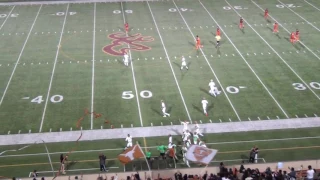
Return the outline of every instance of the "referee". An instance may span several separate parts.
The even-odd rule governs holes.
[[[216,41],[216,48],[220,47],[220,42],[221,38],[218,34],[216,37],[215,35]]]

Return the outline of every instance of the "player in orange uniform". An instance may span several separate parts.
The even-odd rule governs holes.
[[[293,31],[290,36],[290,41],[292,44],[295,43],[296,39],[295,34]]]
[[[241,17],[240,16],[240,21],[239,28],[242,29],[244,28],[243,22],[243,18]]]
[[[196,39],[196,48],[197,50],[202,47],[203,47],[201,44],[201,42],[199,37],[197,34]]]
[[[273,29],[273,33],[278,33],[279,32],[278,29],[278,23],[276,22],[275,21]]]
[[[295,38],[296,41],[299,41],[300,39],[300,33],[298,29],[296,29]]]
[[[125,31],[128,32],[129,31],[129,27],[128,23],[125,23],[124,27],[125,25]]]
[[[268,18],[269,14],[267,7],[265,10],[264,17],[266,20]]]
[[[218,27],[216,31],[216,36],[221,36],[220,28]]]

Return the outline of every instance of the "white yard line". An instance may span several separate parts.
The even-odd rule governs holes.
[[[279,0],[277,1],[280,3],[285,7],[298,16],[310,25],[317,30],[320,31],[320,29],[315,26],[310,22],[308,21],[300,15],[294,11],[285,4],[283,3]]]
[[[317,57],[318,60],[320,60],[320,57],[315,53],[307,46],[300,40],[299,39],[299,44],[300,42],[303,46],[307,48],[309,52],[310,52],[316,57]],[[269,14],[269,18],[270,17],[276,22],[287,32],[289,33],[287,34],[291,34],[291,32],[284,27],[281,23]],[[260,7],[257,3],[252,0],[251,0],[252,2],[253,3],[260,9],[264,12],[264,9]]]
[[[303,82],[306,87],[308,87],[308,88],[318,99],[319,101],[320,99],[320,98],[307,83],[303,80],[293,68],[285,61],[282,57],[261,35],[247,22],[245,18],[243,18],[243,19],[252,30],[262,39],[275,54],[280,58],[293,73],[299,78],[301,82]],[[240,17],[242,17],[241,14],[239,14],[237,10],[236,10],[232,7],[230,8]],[[232,5],[226,0],[224,1],[230,6]]]
[[[23,53],[26,45],[29,39],[29,38],[34,26],[39,14],[42,7],[42,4],[39,8],[39,9],[36,16],[30,29],[26,39],[21,50],[17,60],[14,67],[7,84],[0,101],[0,105],[1,107],[2,103],[7,91],[13,77],[20,60]]]
[[[305,2],[309,4],[309,5],[313,7],[319,11],[320,11],[320,9],[315,6],[306,0],[304,0]]]
[[[241,119],[236,110],[228,95],[225,91],[225,90],[220,81],[218,77],[212,67],[203,51],[201,47],[200,50],[208,65],[216,79],[220,86],[227,99],[233,110],[239,121],[241,121]],[[176,4],[174,0],[171,1],[174,3],[174,4],[177,10],[184,22],[188,29],[194,40],[196,39],[188,24],[183,16],[180,11],[180,10]]]
[[[178,82],[174,71],[171,63],[170,58],[167,51],[163,40],[157,24],[155,20],[154,16],[148,1],[146,1],[148,6],[153,20],[159,36],[164,50],[166,55],[166,57],[170,66],[172,72],[178,89],[182,100],[190,122],[192,123],[192,120],[187,107],[183,96]]]
[[[0,27],[0,31],[4,25],[5,24],[7,20],[10,16],[15,7],[14,5],[13,7],[9,13]]]
[[[91,99],[91,129],[93,129],[93,120],[94,104],[94,90],[95,74],[95,41],[96,35],[95,37],[96,31],[96,3],[94,3],[94,10],[93,27],[93,41],[92,50],[93,48],[92,57],[92,77],[91,92],[92,90]]]
[[[46,99],[42,116],[41,120],[40,129],[39,127],[39,132],[42,132],[42,129],[45,116],[48,103],[51,89],[54,75],[57,62],[59,53],[59,50],[61,45],[62,37],[64,33],[64,29],[67,17],[68,15],[69,5],[68,3],[67,8],[65,14],[64,20],[60,36],[59,42],[57,48],[55,59],[53,66],[53,68],[51,76],[49,85]]]
[[[219,26],[221,30],[232,45],[244,61],[258,80],[268,93],[270,96],[272,98],[279,108],[288,119],[289,117],[282,107],[269,90],[260,78],[256,73],[249,63],[247,61],[239,50],[228,36],[221,26],[218,23],[213,17],[212,15],[202,3],[200,0],[198,0],[199,2],[209,15],[214,22]]]
[[[138,109],[139,117],[141,126],[143,127],[143,120],[142,118],[140,105],[138,91],[136,81],[134,69],[134,64],[132,58],[131,49],[130,51],[130,46],[128,43],[127,46],[129,49],[129,56],[131,61],[130,62],[132,63],[130,63],[132,74],[134,86],[135,90],[136,98]],[[123,6],[122,1],[121,2],[121,6],[123,18],[123,26],[126,22]],[[128,34],[124,28],[124,30],[125,31],[127,38],[128,36]]]
[[[263,142],[267,142],[284,141],[301,140],[316,139],[320,139],[320,136],[309,136],[305,137],[287,138],[267,139],[256,139],[250,140],[234,141],[216,142],[208,143],[205,144],[209,145],[216,145],[233,144],[252,143]],[[111,149],[95,149],[79,151],[73,151],[73,153],[84,153],[97,152],[114,151],[123,150],[123,148],[115,148]],[[39,156],[47,155],[47,153],[34,153],[30,154],[24,154],[8,155],[4,155],[0,156],[0,158],[17,157]],[[49,154],[51,155],[60,154],[65,154],[69,152],[50,152]],[[150,149],[153,148],[157,148],[157,146],[150,146],[146,147],[140,147],[144,149],[146,148]]]

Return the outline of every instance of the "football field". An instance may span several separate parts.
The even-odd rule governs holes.
[[[244,0],[240,1],[230,0],[217,1],[207,0],[198,1],[185,0],[140,2],[74,3],[26,5],[0,5],[0,98],[1,134],[12,134],[34,132],[65,131],[79,127],[90,129],[130,127],[178,124],[179,120],[200,121],[206,123],[283,119],[302,117],[314,117],[320,115],[320,22],[317,17],[320,13],[320,3],[316,0],[284,0],[256,1]],[[216,97],[210,96],[208,84],[212,78],[221,93]],[[298,28],[300,32],[300,42],[291,45],[289,37]],[[170,117],[162,117],[160,100],[165,100]],[[218,26],[221,30],[221,48],[216,48],[215,33]],[[207,118],[203,113],[201,101],[204,96],[209,102]],[[131,62],[129,68],[123,65],[123,54],[128,51]],[[195,50],[195,38],[198,34],[204,47]],[[182,55],[186,58],[189,69],[180,70]],[[272,33],[273,24],[276,20],[279,24],[279,34]],[[241,30],[238,26],[240,16],[244,18],[245,29]],[[263,16],[265,7],[269,9],[270,16],[266,20]],[[124,22],[128,22],[130,30],[127,35],[124,30]]]

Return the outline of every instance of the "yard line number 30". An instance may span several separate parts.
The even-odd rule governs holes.
[[[293,89],[300,90],[305,90],[308,88],[302,83],[294,83],[291,85],[295,88]],[[320,83],[318,82],[310,82],[309,84],[313,89],[320,90]]]

